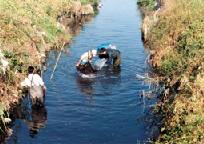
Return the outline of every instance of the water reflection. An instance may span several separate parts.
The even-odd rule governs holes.
[[[26,124],[29,131],[29,135],[32,139],[33,138],[37,135],[41,128],[44,128],[46,124],[47,120],[47,111],[45,105],[41,106],[31,106],[31,101],[27,96],[22,102],[16,109],[16,121],[20,120],[19,119]],[[11,137],[11,141],[16,141],[17,138],[18,140],[18,136],[19,130],[17,130],[21,127],[22,123],[19,121],[21,123],[15,123],[13,134]]]
[[[41,106],[43,107],[32,107],[31,116],[31,120],[27,120],[26,122],[29,129],[29,133],[30,137],[34,138],[38,133],[41,128],[44,128],[47,120],[47,111],[45,107],[46,106]]]
[[[106,90],[111,88],[111,90],[114,86],[118,86],[120,84],[121,80],[121,76],[120,74],[121,70],[120,68],[114,69],[110,68],[106,68],[102,70],[97,74],[96,78],[82,78],[82,77],[78,75],[76,78],[76,81],[77,85],[82,93],[91,98],[95,90],[95,88],[94,88],[96,83],[100,83],[101,86]]]
[[[58,20],[60,23],[64,25],[66,29],[69,33],[69,34],[76,35],[79,33],[82,27],[85,23],[90,22],[93,18],[93,16],[89,15],[85,16],[82,16],[73,18],[69,17],[62,17],[59,19]]]
[[[77,76],[76,81],[78,87],[82,93],[83,93],[87,96],[92,96],[92,94],[94,90],[93,86],[94,80],[95,79],[86,79],[79,76]]]

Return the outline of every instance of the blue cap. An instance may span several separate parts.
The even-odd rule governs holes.
[[[97,47],[97,51],[103,48],[105,48],[105,49],[109,47],[111,44],[112,43],[104,43],[98,46]]]

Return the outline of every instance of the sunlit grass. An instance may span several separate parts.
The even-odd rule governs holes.
[[[147,43],[151,50],[156,51],[153,60],[157,65],[155,67],[158,72],[166,79],[167,89],[172,89],[172,93],[175,93],[173,87],[176,82],[180,82],[179,92],[172,102],[168,98],[164,100],[163,110],[165,114],[166,120],[164,128],[162,128],[162,134],[156,143],[204,143],[204,122],[203,107],[204,103],[203,94],[204,90],[203,86],[204,76],[203,77],[204,71],[204,20],[203,16],[204,10],[204,0],[165,0],[165,6],[163,7],[158,15],[158,22],[153,26],[147,39]],[[172,98],[172,95],[168,96]]]
[[[191,67],[185,67],[187,66],[185,65],[190,66],[188,63],[190,58],[196,58],[201,56],[199,55],[203,54],[201,52],[204,48],[204,20],[202,15],[204,12],[204,1],[198,0],[191,0],[187,1],[181,0],[174,0],[172,3],[174,4],[171,9],[172,10],[167,11],[165,14],[160,16],[160,20],[158,21],[157,25],[152,28],[149,40],[149,44],[151,45],[151,49],[156,49],[154,50],[160,49],[165,51],[165,50],[170,48],[174,51],[174,55],[175,55],[179,56],[178,59],[180,59],[180,64],[176,66],[179,69],[171,68],[171,71],[167,72],[173,73],[177,70],[183,69],[189,70],[187,69]],[[166,55],[162,57],[163,60],[168,61],[173,61],[168,57],[170,56]],[[195,65],[202,61],[202,59],[198,59],[195,63]],[[175,60],[175,56],[173,57]],[[166,63],[169,64],[168,62]],[[176,65],[171,65],[174,66]]]

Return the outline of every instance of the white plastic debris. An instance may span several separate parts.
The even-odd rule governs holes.
[[[8,67],[9,63],[4,56],[4,55],[0,49],[0,59],[1,67],[0,67],[2,70],[5,75],[6,70]]]

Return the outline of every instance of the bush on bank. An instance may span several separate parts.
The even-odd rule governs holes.
[[[152,10],[155,6],[156,0],[138,0],[137,4],[142,7],[145,7]]]
[[[150,57],[150,61],[152,65],[159,74],[167,80],[167,88],[173,86],[177,81],[181,84],[177,90],[180,93],[169,94],[164,94],[170,97],[165,99],[162,108],[165,114],[165,125],[162,130],[159,140],[155,143],[204,143],[204,119],[203,110],[204,100],[203,96],[204,92],[204,43],[204,21],[203,17],[204,9],[204,0],[164,0],[165,6],[157,13],[158,21],[154,25],[150,31],[147,39],[145,43],[153,53]],[[173,97],[173,101],[169,99]]]
[[[190,70],[193,67],[199,66],[202,61],[202,58],[204,46],[204,32],[203,34],[204,22],[202,17],[204,2],[200,0],[193,1],[195,0],[183,1],[175,0],[171,2],[171,9],[160,16],[157,25],[152,28],[150,37],[148,43],[151,47],[149,48],[157,50],[159,49],[171,52],[167,55],[161,55],[160,58],[162,60],[158,67],[161,71],[163,75],[169,74],[180,73],[180,74]],[[190,64],[192,59],[194,60],[194,64]],[[174,63],[171,63],[173,59]],[[177,67],[174,66],[177,65]],[[168,67],[168,69],[165,68]]]

